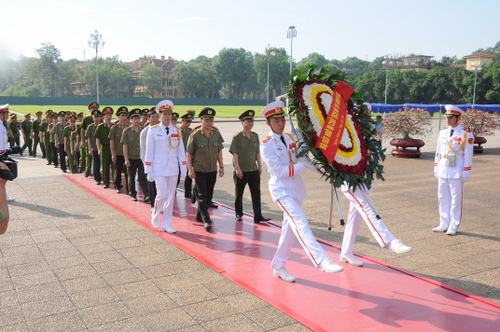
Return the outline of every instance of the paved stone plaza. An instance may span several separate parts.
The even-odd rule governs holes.
[[[20,178],[7,184],[8,193],[17,200],[10,205],[11,221],[8,232],[0,238],[0,331],[253,331],[303,331],[307,329],[285,314],[220,275],[64,178],[60,170],[48,165],[40,158],[15,156],[19,163]],[[433,118],[434,132],[426,141],[421,159],[396,159],[389,155],[384,163],[386,181],[377,181],[372,197],[382,218],[392,232],[406,244],[414,248],[413,252],[403,255],[392,254],[378,246],[365,225],[361,227],[355,251],[500,303],[500,238],[499,205],[500,133],[488,138],[484,154],[474,156],[471,179],[465,186],[464,221],[455,237],[431,231],[438,224],[437,183],[433,175],[433,158],[439,120]],[[341,244],[342,231],[335,208],[332,231],[327,231],[330,208],[330,187],[314,173],[308,172],[304,177],[310,196],[303,204],[316,236],[336,244]],[[216,121],[216,125],[224,135],[226,176],[218,179],[214,199],[231,207],[234,199],[230,157],[227,151],[233,134],[241,127],[237,120]],[[268,175],[264,174],[262,182],[263,214],[279,224],[282,213],[271,200],[267,188]],[[260,119],[254,128],[263,139],[269,129]],[[348,211],[348,201],[340,194],[340,199],[345,218]],[[245,193],[245,211],[251,212],[249,193]]]

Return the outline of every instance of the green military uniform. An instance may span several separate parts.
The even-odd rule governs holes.
[[[77,127],[66,126],[63,131],[63,135],[66,140],[66,151],[68,158],[69,169],[72,174],[77,173],[76,156],[76,151],[77,147],[75,146],[76,140]],[[72,152],[73,150],[74,154]]]
[[[64,128],[68,125],[64,122],[59,122],[53,127],[54,135],[54,142],[58,152],[59,162],[61,170],[65,173],[67,171],[66,156],[67,155],[65,151],[64,150]],[[57,134],[57,142],[55,141],[55,137]],[[63,113],[62,111],[60,114]]]
[[[185,198],[191,198],[192,192],[192,179],[187,175],[184,180],[184,192]],[[178,129],[180,129],[181,134],[185,150],[186,150],[188,140],[193,130],[193,129],[189,127],[184,130],[183,131],[182,126]],[[186,121],[191,122],[192,120],[192,115],[190,114],[186,114],[181,117],[183,121]]]
[[[198,202],[197,220],[203,222],[206,230],[210,230],[212,222],[208,213],[208,208],[212,201],[214,188],[217,176],[217,160],[218,154],[223,148],[223,138],[219,131],[214,126],[211,130],[209,136],[206,136],[201,126],[199,129],[193,131],[189,137],[185,151],[192,154],[191,165],[196,175],[195,180],[195,195]],[[212,108],[206,107],[201,111],[199,116],[204,120],[201,121],[207,121],[206,118],[213,118],[216,112]]]
[[[120,143],[123,130],[128,126],[122,126],[118,123],[112,126],[109,135],[109,139],[113,140],[114,148],[113,152],[116,158],[113,170],[113,180],[117,193],[121,193],[122,183],[122,173],[125,173],[125,193],[129,193],[127,170],[125,166],[125,161],[123,153],[123,145],[124,144]],[[117,110],[116,115],[119,116],[122,114],[128,114],[128,109],[126,106],[122,106]]]
[[[110,167],[112,167],[111,159],[111,155],[109,135],[111,127],[111,124],[109,127],[104,123],[100,123],[95,130],[94,135],[95,138],[99,138],[100,142],[102,174],[102,180],[105,188],[108,188],[110,183]]]
[[[42,151],[47,161],[48,166],[52,163],[52,153],[50,145],[50,140],[49,125],[47,121],[47,120],[43,120],[41,124],[40,125],[39,130],[43,136],[43,145],[41,144],[41,148],[43,146],[43,147]],[[49,117],[48,121],[50,121]]]
[[[128,158],[130,165],[127,170],[129,187],[131,197],[135,202],[137,199],[137,191],[135,187],[135,177],[137,173],[138,175],[139,184],[146,198],[148,194],[148,183],[144,169],[144,165],[140,158],[140,134],[142,130],[142,126],[139,124],[137,132],[133,127],[124,128],[120,141],[121,145],[127,144],[127,148]],[[130,113],[130,117],[141,117],[141,110],[137,108],[132,110]]]
[[[30,114],[27,114],[21,124],[21,129],[23,133],[23,137],[24,143],[21,149],[21,154],[27,147],[29,152],[29,156],[32,156],[33,152],[32,151],[32,140],[30,136],[31,136],[32,127],[33,123],[31,122],[31,118]]]
[[[247,183],[250,190],[252,201],[254,216],[254,222],[268,221],[269,219],[263,217],[261,210],[260,174],[257,157],[260,152],[260,143],[258,134],[252,131],[249,132],[249,135],[243,130],[234,134],[230,147],[229,152],[236,156],[239,167],[242,173],[241,178],[237,176],[235,164],[234,167],[233,179],[235,184],[235,206],[236,220],[241,221],[243,214],[243,194]],[[252,125],[255,113],[253,110],[246,110],[239,118],[242,122],[244,126],[249,125],[243,121],[250,121]]]
[[[32,128],[33,138],[33,149],[32,147],[33,156],[36,156],[37,149],[39,142],[40,144],[40,148],[42,152],[42,158],[45,158],[45,150],[43,144],[40,143],[40,138],[39,134],[42,121],[42,120],[35,119],[33,122]],[[41,112],[37,112],[37,115],[41,114]]]
[[[14,116],[13,118],[12,116],[8,123],[9,137],[9,142],[10,146],[20,146],[20,140],[19,125],[17,119],[18,118]]]
[[[89,176],[91,172],[93,156],[92,151],[89,150],[87,143],[87,138],[86,131],[88,128],[93,122],[92,116],[85,116],[82,122],[79,127],[79,132],[81,136],[80,139],[80,152],[81,158],[79,167],[82,169],[85,169],[85,176]],[[84,148],[81,148],[81,143],[84,142],[85,146]],[[82,136],[82,129],[83,131],[83,139]]]

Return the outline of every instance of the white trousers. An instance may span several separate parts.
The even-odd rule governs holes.
[[[438,177],[438,196],[440,220],[440,226],[452,227],[456,230],[461,223],[463,207],[463,194],[464,188],[463,183],[460,178],[446,178]]]
[[[382,219],[377,219],[374,211],[359,188],[353,191],[342,185],[342,193],[350,200],[350,208],[348,216],[348,220],[345,226],[343,239],[342,243],[341,254],[352,255],[353,253],[353,249],[357,234],[359,230],[361,222],[364,219],[373,236],[381,247],[385,246],[390,242],[395,239],[394,235],[387,228]],[[369,195],[368,190],[365,195]]]
[[[161,228],[171,227],[172,218],[173,216],[174,200],[176,193],[177,180],[178,176],[161,176],[155,178],[157,194],[152,215],[152,224],[154,228],[158,229],[160,223],[161,225]],[[163,217],[161,223],[160,222],[161,214],[163,210]]]
[[[296,237],[316,268],[321,261],[328,257],[326,253],[314,236],[308,224],[308,221],[302,209],[302,201],[298,201],[288,195],[277,200],[278,205],[284,211],[284,219],[282,225],[282,229],[277,250],[272,261],[271,267],[277,269],[284,268],[289,257],[295,239]]]

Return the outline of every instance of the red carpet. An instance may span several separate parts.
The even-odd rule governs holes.
[[[286,268],[297,278],[296,283],[286,283],[272,276],[270,262],[278,243],[280,228],[272,224],[253,224],[252,218],[246,217],[243,222],[234,222],[234,211],[228,207],[221,206],[217,209],[210,209],[214,224],[211,232],[206,232],[201,224],[195,221],[196,206],[183,197],[183,193],[179,192],[172,225],[178,232],[174,235],[159,233],[163,238],[209,266],[219,273],[253,293],[315,331],[465,331],[500,331],[500,304],[485,299],[430,279],[425,278],[380,261],[364,256],[357,257],[366,265],[361,268],[342,263],[346,270],[335,274],[327,274],[315,269],[297,242]],[[151,230],[156,231],[150,224],[150,206],[141,202],[131,202],[129,195],[114,194],[114,189],[104,189],[100,186],[96,186],[91,178],[87,179],[80,175],[66,175],[66,178]],[[325,249],[334,260],[339,262],[339,247],[321,240]]]

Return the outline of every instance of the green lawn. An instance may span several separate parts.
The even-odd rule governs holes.
[[[66,111],[73,111],[79,113],[83,111],[86,115],[90,114],[87,108],[87,105],[77,106],[79,105],[49,105],[45,106],[33,105],[12,105],[11,103],[10,108],[11,111],[25,114],[30,113],[34,116],[37,111],[41,111],[45,113],[49,109],[55,112]],[[209,106],[216,110],[216,118],[236,118],[245,111],[251,109],[255,110],[258,115],[263,108],[262,106],[222,106]],[[191,109],[196,111],[197,115],[206,106],[198,106],[180,105],[175,107],[173,111],[179,113],[181,117],[186,111]],[[132,106],[127,106],[129,110],[136,108],[150,108],[154,105],[140,106],[136,105]],[[110,105],[115,111],[122,105]],[[101,109],[103,108],[108,105],[101,105]]]

